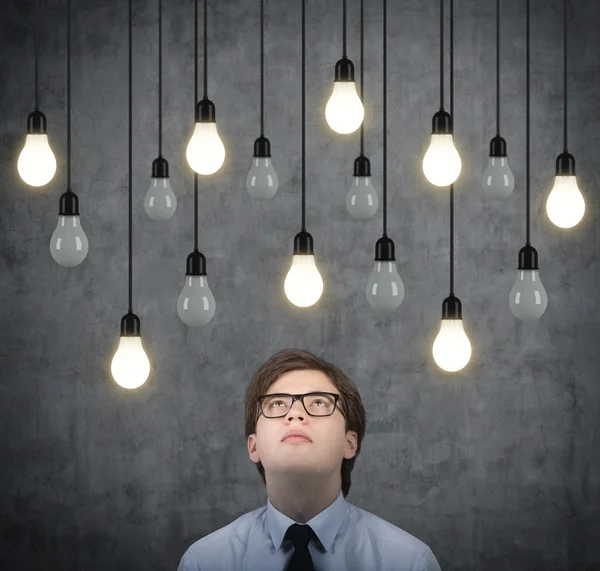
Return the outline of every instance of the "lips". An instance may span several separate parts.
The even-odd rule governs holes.
[[[303,431],[292,430],[287,432],[283,437],[282,441],[295,442],[313,442]]]

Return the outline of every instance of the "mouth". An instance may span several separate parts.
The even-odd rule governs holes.
[[[297,435],[293,435],[286,438],[281,442],[299,443],[303,442],[308,443],[312,442],[307,438],[302,436]]]

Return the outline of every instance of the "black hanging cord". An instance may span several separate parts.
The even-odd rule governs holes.
[[[260,5],[260,127],[261,137],[264,137],[264,0],[261,0]]]
[[[204,39],[203,37],[204,43],[204,79],[203,77],[204,85],[204,99],[208,98],[207,91],[207,47],[208,43],[207,38],[207,0],[204,0]]]
[[[71,190],[71,0],[67,0],[67,190]]]
[[[302,143],[302,232],[306,231],[305,223],[306,219],[305,188],[305,146],[306,148],[305,139],[305,0],[302,0],[302,131],[301,135]]]
[[[454,0],[450,0],[450,114],[453,119],[454,117]],[[454,182],[450,186],[450,295],[454,296]]]
[[[567,81],[567,0],[564,0],[563,5],[564,14],[563,15],[563,37],[564,46],[563,55],[563,79],[564,83],[563,87],[564,91],[564,129],[564,152],[567,153]]]
[[[497,136],[500,136],[500,0],[496,0],[496,125],[497,127],[496,132]]]
[[[387,237],[387,0],[383,0],[383,237]]]
[[[364,106],[364,0],[360,0],[360,5],[360,98]],[[360,128],[360,156],[364,157],[364,120],[362,120]]]
[[[530,0],[527,0],[526,5],[526,245],[530,245]]]
[[[158,5],[158,77],[158,145],[159,149],[158,154],[162,159],[162,0],[159,0]]]
[[[132,0],[129,0],[129,88],[129,125],[128,129],[129,139],[129,174],[128,178],[129,192],[129,313],[133,313],[132,304],[132,243],[133,234],[132,231],[132,179],[132,94]]]
[[[194,111],[198,100],[198,0],[195,0],[194,24],[194,105]],[[194,251],[198,253],[198,173],[194,172]],[[205,86],[206,84],[206,73],[205,75]],[[206,11],[205,13],[205,23],[206,21]]]
[[[38,78],[39,74],[39,12],[39,0],[36,0],[35,17],[35,70],[34,74],[35,80],[35,110],[38,111],[39,80]]]
[[[444,0],[440,0],[440,109],[444,109]]]
[[[347,58],[347,48],[346,27],[346,11],[347,13],[346,4],[346,0],[343,0],[343,58]]]

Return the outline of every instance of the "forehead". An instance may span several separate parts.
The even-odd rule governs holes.
[[[339,392],[327,375],[321,371],[317,370],[296,370],[285,373],[267,390],[267,394],[278,393],[290,393],[295,394],[319,391],[338,393]]]

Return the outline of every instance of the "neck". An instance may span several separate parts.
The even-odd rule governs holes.
[[[323,474],[314,475],[300,474],[270,475],[266,473],[267,490],[270,501],[276,509],[298,523],[304,524],[334,503],[341,490],[341,475],[339,469],[336,474],[333,474],[324,481]]]

